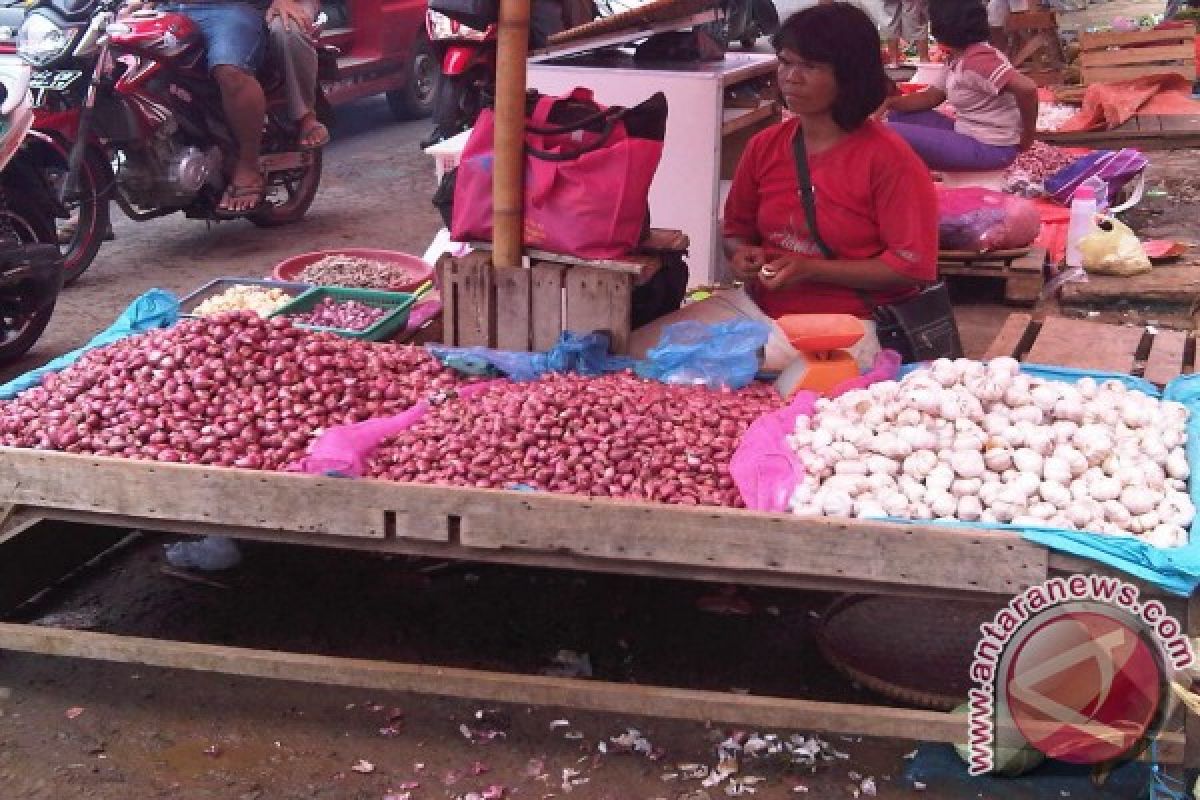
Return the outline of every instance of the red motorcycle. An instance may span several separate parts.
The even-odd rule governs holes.
[[[497,29],[495,24],[487,24],[483,30],[477,30],[430,7],[426,14],[426,26],[429,40],[441,62],[441,71],[435,91],[432,117],[435,127],[431,135],[421,142],[421,147],[426,148],[472,127],[481,109],[492,103],[494,90]]]
[[[142,11],[117,20],[118,0],[79,4],[77,0],[43,0],[28,12],[18,37],[18,53],[41,71],[34,76],[39,108],[37,126],[45,135],[46,171],[61,178],[62,217],[70,217],[66,232],[60,228],[66,283],[75,280],[88,267],[109,230],[109,201],[115,201],[128,217],[138,222],[181,211],[190,218],[213,219],[236,157],[236,143],[224,119],[218,87],[206,70],[203,39],[191,19],[179,13]],[[258,226],[269,227],[296,222],[305,215],[318,189],[322,166],[321,151],[297,151],[295,126],[287,113],[281,70],[269,62],[259,74],[268,98],[260,165],[268,187],[266,203],[245,216]],[[322,78],[329,73],[328,54],[322,51]],[[63,37],[61,30],[80,27],[79,35]],[[329,111],[318,89],[318,113]],[[62,164],[62,151],[68,147],[70,156]]]

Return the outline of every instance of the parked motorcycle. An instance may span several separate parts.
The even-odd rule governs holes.
[[[720,4],[721,16],[710,28],[719,41],[727,47],[729,43],[738,42],[745,49],[752,49],[760,37],[773,35],[780,29],[780,19],[773,0],[725,0]]]
[[[27,66],[12,56],[0,57],[0,122],[3,132],[0,136],[0,365],[12,362],[27,352],[43,333],[52,315],[62,283],[62,261],[56,242],[54,223],[56,203],[49,187],[26,147],[33,119],[28,87],[31,73]]]
[[[495,24],[487,25],[485,30],[476,30],[431,8],[426,11],[426,27],[428,36],[442,67],[435,93],[432,117],[435,126],[433,133],[419,144],[423,149],[453,136],[472,127],[481,109],[492,103],[495,77],[497,29]]]
[[[183,14],[145,10],[117,20],[121,0],[36,0],[18,32],[18,54],[37,69],[33,81],[37,104],[36,127],[49,137],[41,153],[45,173],[59,185],[66,212],[59,232],[64,251],[66,284],[76,280],[90,265],[110,228],[109,202],[115,202],[131,220],[143,221],[181,211],[190,218],[213,219],[235,158],[237,145],[224,119],[218,87],[205,68],[203,40],[197,27]],[[246,217],[259,226],[271,227],[299,221],[311,205],[319,184],[322,165],[321,151],[297,151],[295,126],[287,113],[281,69],[270,60],[258,74],[268,98],[261,163],[268,190],[266,203]],[[330,74],[329,55],[320,49],[322,78]],[[329,108],[318,90],[318,112]]]

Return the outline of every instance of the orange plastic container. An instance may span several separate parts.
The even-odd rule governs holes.
[[[852,315],[842,314],[798,314],[780,317],[776,321],[795,349],[807,353],[819,353],[825,351],[840,350],[854,346],[864,337],[865,331],[862,321]]]

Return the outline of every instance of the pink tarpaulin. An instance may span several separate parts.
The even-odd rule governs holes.
[[[1128,81],[1095,84],[1087,88],[1081,111],[1062,125],[1058,132],[1109,130],[1117,128],[1137,114],[1178,115],[1200,114],[1200,102],[1191,99],[1192,84],[1181,76],[1172,74],[1146,76]]]

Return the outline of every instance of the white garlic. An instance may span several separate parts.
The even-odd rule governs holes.
[[[984,461],[986,468],[992,472],[1001,473],[1013,466],[1012,451],[1004,447],[995,447],[985,451],[983,455]]]
[[[1088,482],[1089,493],[1092,498],[1102,502],[1114,500],[1121,496],[1122,485],[1117,479],[1107,476],[1102,477]]]
[[[838,461],[834,465],[834,474],[839,475],[866,475],[869,471],[867,462],[859,459],[847,459]]]
[[[1182,448],[1174,448],[1169,454],[1166,461],[1166,470],[1168,475],[1172,478],[1182,480],[1188,479],[1190,475],[1190,468],[1187,460],[1186,453]]]
[[[926,487],[931,491],[940,492],[945,492],[949,490],[955,478],[954,470],[947,463],[940,463],[932,469],[926,477],[924,482]]]
[[[1053,411],[1060,398],[1059,392],[1052,383],[1044,383],[1031,388],[1030,397],[1033,404],[1044,412],[1048,413]]]
[[[1077,528],[1084,529],[1091,524],[1094,518],[1093,514],[1086,504],[1076,502],[1069,505],[1066,509],[1066,516]]]
[[[1065,509],[1072,503],[1072,496],[1069,489],[1061,483],[1048,481],[1043,481],[1039,487],[1039,493],[1041,498],[1054,506],[1058,509]]]
[[[1132,516],[1126,506],[1118,500],[1107,500],[1102,503],[1106,519],[1122,531],[1127,531],[1132,520]]]
[[[850,515],[854,506],[853,500],[848,493],[841,491],[833,491],[825,494],[821,504],[821,510],[825,515],[832,516],[846,517]]]
[[[1010,380],[1019,374],[1020,370],[1020,364],[1016,359],[1005,356],[1001,356],[992,359],[986,362],[985,366],[989,371],[998,376],[1007,376]]]
[[[922,480],[927,477],[939,462],[938,456],[930,450],[918,450],[905,458],[902,467],[904,474]]]
[[[1161,499],[1161,494],[1145,488],[1136,486],[1128,486],[1120,494],[1120,501],[1129,511],[1134,516],[1143,515],[1155,509]]]
[[[881,504],[884,510],[889,516],[898,517],[905,516],[909,508],[910,500],[904,493],[896,492],[882,498]]]
[[[1170,524],[1161,524],[1145,534],[1142,539],[1155,546],[1162,548],[1173,548],[1185,546],[1189,543],[1188,532],[1181,526]]]
[[[977,478],[961,478],[954,481],[950,488],[950,493],[956,497],[961,497],[969,495],[978,495],[983,483],[982,479]]]
[[[1042,470],[1043,458],[1041,454],[1034,450],[1029,448],[1020,448],[1013,453],[1013,461],[1016,468],[1019,472],[1040,475]]]
[[[1029,514],[1038,519],[1044,521],[1048,520],[1057,513],[1057,508],[1052,504],[1045,502],[1039,502],[1032,504],[1029,508]]]
[[[865,464],[868,474],[876,474],[880,473],[890,475],[896,475],[900,470],[900,464],[893,459],[886,456],[875,454],[866,457]]]
[[[986,468],[982,454],[977,450],[955,450],[949,462],[956,475],[966,478],[978,478],[985,472]]]
[[[982,505],[979,499],[975,496],[959,496],[956,514],[957,518],[967,521],[978,521],[983,511]]]

